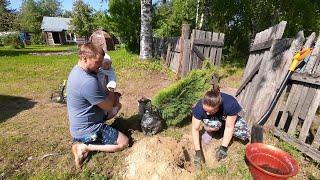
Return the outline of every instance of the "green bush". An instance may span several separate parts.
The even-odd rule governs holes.
[[[197,100],[203,96],[206,91],[211,87],[210,83],[211,77],[213,73],[218,73],[214,67],[208,67],[199,70],[195,70],[191,72],[184,78],[157,93],[152,101],[154,106],[156,107],[162,117],[166,121],[168,125],[177,126],[183,125],[186,121],[190,120],[191,114],[191,109],[193,104],[197,102]]]
[[[31,43],[36,45],[43,44],[44,44],[44,40],[43,37],[41,33],[34,33],[33,35],[32,33],[31,39]]]
[[[25,46],[23,42],[19,36],[19,33],[11,33],[13,34],[9,34],[1,37],[1,44],[5,45],[6,46],[10,46],[17,49],[18,48],[24,48]]]

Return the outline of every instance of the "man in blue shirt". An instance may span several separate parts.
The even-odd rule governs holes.
[[[119,98],[115,99],[107,97],[97,78],[96,74],[101,65],[104,56],[104,52],[101,48],[97,47],[90,43],[80,46],[79,55],[80,57],[77,65],[73,67],[68,77],[67,90],[67,104],[70,126],[70,132],[73,138],[77,143],[73,144],[72,149],[73,155],[74,153],[76,167],[81,167],[83,161],[86,157],[89,151],[97,151],[114,152],[124,149],[128,144],[128,138],[122,133],[104,123],[106,119],[113,118],[110,116],[106,116],[104,110],[111,113],[113,107],[119,105]]]

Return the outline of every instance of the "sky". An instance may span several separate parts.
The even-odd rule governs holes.
[[[98,11],[99,10],[106,10],[108,6],[108,3],[104,0],[82,0],[87,4],[88,4],[93,8]],[[72,10],[73,0],[60,0],[62,8],[62,10]],[[23,1],[24,0],[9,0],[10,4],[9,8],[19,10],[20,7]],[[157,2],[159,0],[152,0],[153,3]]]

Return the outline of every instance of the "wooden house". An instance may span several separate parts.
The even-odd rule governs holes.
[[[69,31],[70,30],[70,26],[71,18],[55,17],[50,17],[44,16],[43,19],[41,27],[43,34],[45,40],[48,45],[58,45],[70,43],[74,43],[76,42],[76,38],[75,34]]]

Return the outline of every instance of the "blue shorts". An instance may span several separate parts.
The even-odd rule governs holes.
[[[106,124],[103,124],[101,128],[100,128],[98,132],[91,134],[84,135],[83,137],[77,138],[73,138],[73,141],[76,142],[81,142],[87,144],[100,144],[107,145],[105,144],[113,145],[117,144],[117,140],[118,138],[119,132],[115,129]]]

